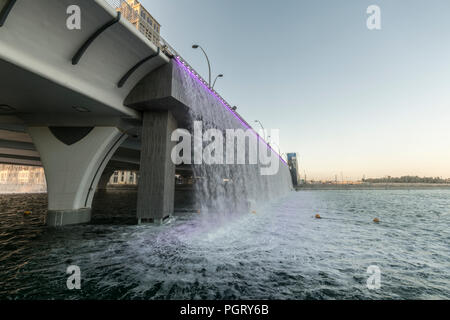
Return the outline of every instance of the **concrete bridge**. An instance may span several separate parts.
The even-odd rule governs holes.
[[[158,35],[153,35],[152,42],[130,23],[132,12],[120,8],[124,3],[117,0],[117,8],[103,0],[48,0],[42,1],[20,0],[0,0],[0,128],[0,163],[20,164],[44,167],[48,190],[48,226],[58,226],[89,222],[91,205],[97,185],[116,169],[141,170],[138,197],[138,220],[159,223],[173,213],[175,166],[169,157],[173,144],[170,140],[170,133],[176,128],[188,128],[191,113],[207,117],[206,113],[228,117],[232,127],[248,127],[247,123],[215,92],[210,89],[202,78]],[[72,5],[80,6],[82,15],[81,30],[69,30],[66,24],[67,8]],[[290,175],[283,164],[282,175]]]

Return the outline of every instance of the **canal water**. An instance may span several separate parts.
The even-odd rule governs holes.
[[[136,193],[132,191],[100,193],[95,197],[92,224],[51,229],[44,226],[46,207],[46,194],[8,195],[0,196],[0,299],[450,299],[450,190],[364,190],[344,191],[332,190],[294,192],[251,213],[243,214],[199,213],[193,206],[177,207],[177,216],[164,226],[134,225]],[[66,268],[75,264],[81,268],[81,290],[68,291]],[[380,271],[380,289],[368,290],[366,283],[368,266],[377,266]],[[32,215],[23,216],[23,210],[32,210]],[[380,218],[380,224],[372,223],[375,217]],[[323,219],[316,219],[315,214],[320,214]]]

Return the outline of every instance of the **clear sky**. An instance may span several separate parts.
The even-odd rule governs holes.
[[[309,178],[332,179],[343,172],[344,179],[360,179],[364,174],[368,177],[411,175],[450,177],[450,0],[276,0],[141,0],[143,4],[161,24],[161,34],[206,79],[208,74],[206,62],[200,51],[191,49],[193,43],[201,44],[206,50],[212,62],[213,74],[224,73],[225,77],[218,80],[216,88],[229,103],[238,106],[238,111],[249,123],[258,118],[266,128],[280,129],[280,145],[282,152],[299,152],[301,166]],[[381,8],[381,30],[371,31],[366,28],[366,8],[373,3]]]

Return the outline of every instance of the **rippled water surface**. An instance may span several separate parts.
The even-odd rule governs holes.
[[[251,214],[230,216],[217,213],[208,215],[184,208],[169,224],[160,227],[131,224],[135,213],[136,194],[132,192],[110,192],[96,197],[92,223],[88,225],[50,229],[44,226],[46,195],[14,195],[0,196],[0,299],[294,299],[450,299],[450,190],[404,191],[373,190],[369,191],[305,191],[294,193]],[[70,265],[79,265],[82,275],[82,291],[69,291],[66,286],[66,268]],[[381,270],[381,289],[367,290],[367,267],[376,264]],[[23,216],[23,210],[33,210],[32,216]],[[378,224],[371,222],[376,216],[382,221]],[[313,217],[318,213],[322,216],[321,221]]]

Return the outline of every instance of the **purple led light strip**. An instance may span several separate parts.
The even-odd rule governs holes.
[[[208,87],[205,82],[200,79],[199,76],[192,71],[190,66],[188,67],[184,62],[180,60],[180,57],[175,57],[174,60],[182,67],[208,91],[212,95],[242,124],[245,128],[249,129],[257,136],[259,140],[263,142],[266,146],[268,148],[277,155],[282,162],[286,165],[288,165],[284,159],[261,137],[253,128],[246,123],[227,105],[222,98],[218,96],[219,95]]]

